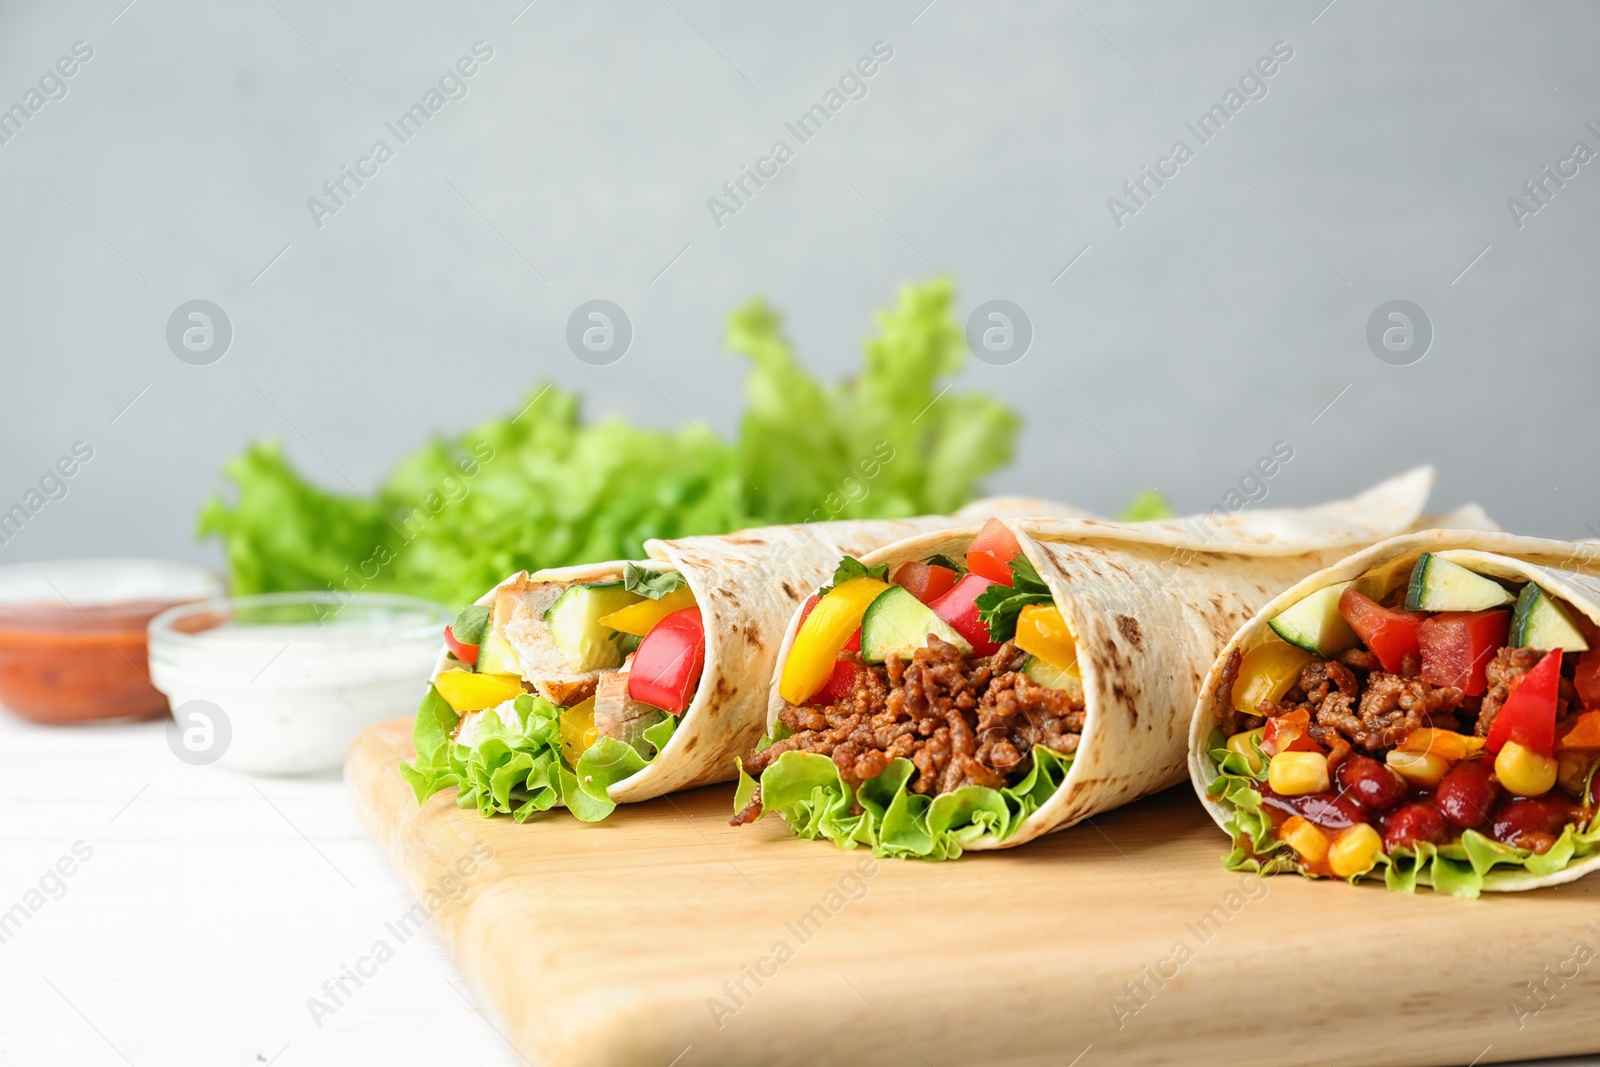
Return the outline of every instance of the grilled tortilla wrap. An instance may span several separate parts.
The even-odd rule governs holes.
[[[983,594],[990,604],[978,629],[960,583],[922,610],[883,584],[909,562],[973,560],[974,544],[992,533],[977,527],[923,534],[864,556],[852,573],[886,567],[855,586],[869,603],[861,631],[861,654],[836,653],[857,672],[852,688],[824,692],[827,708],[803,697],[799,681],[812,654],[799,613],[787,627],[769,700],[768,737],[741,777],[736,823],[776,810],[801,837],[827,837],[843,848],[867,845],[883,856],[954,858],[963,851],[1013,847],[1182,780],[1188,717],[1215,650],[1274,593],[1359,547],[1413,526],[1421,514],[1434,474],[1422,467],[1347,501],[1314,507],[1130,524],[1068,519],[1002,519],[1022,560],[1012,559],[1013,588]],[[955,714],[947,704],[964,687],[969,704]],[[1006,639],[986,661],[980,642]],[[874,614],[896,623],[887,629],[872,627]],[[1017,592],[1027,605],[1003,602]],[[1488,522],[1478,511],[1468,521]]]
[[[1520,891],[1571,881],[1600,866],[1600,826],[1595,817],[1592,778],[1600,747],[1600,546],[1444,528],[1403,536],[1373,546],[1293,585],[1265,605],[1226,642],[1208,673],[1190,725],[1190,779],[1214,820],[1235,839],[1228,866],[1263,873],[1295,870],[1310,876],[1383,879],[1392,890],[1413,891],[1418,885],[1469,898],[1483,891]]]
[[[618,804],[733,778],[736,756],[748,753],[763,731],[766,690],[784,624],[843,554],[858,553],[957,521],[948,516],[847,521],[758,528],[724,535],[648,541],[646,560],[610,562],[513,575],[477,601],[488,613],[468,664],[448,649],[440,657],[414,726],[418,760],[402,769],[421,799],[454,787],[460,806],[477,806],[484,815],[509,814],[519,820],[561,804],[586,822],[603,818]],[[691,615],[682,654],[645,662],[668,612]],[[645,619],[625,633],[613,612],[625,608]],[[682,706],[657,696],[664,685],[673,689]],[[687,651],[698,631],[704,660]]]

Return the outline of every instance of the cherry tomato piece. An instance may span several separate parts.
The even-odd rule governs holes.
[[[1009,528],[999,518],[990,518],[967,550],[966,562],[969,572],[1010,587],[1014,583],[1009,563],[1021,552],[1020,544]]]
[[[922,604],[930,604],[952,588],[960,577],[954,569],[940,565],[912,561],[904,564],[895,571],[891,581],[909,590]]]

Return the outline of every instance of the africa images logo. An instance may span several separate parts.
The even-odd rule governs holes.
[[[1112,223],[1119,230],[1124,227],[1126,218],[1135,215],[1146,206],[1158,191],[1181,173],[1181,167],[1193,159],[1201,148],[1217,137],[1232,118],[1243,110],[1247,103],[1264,99],[1269,93],[1269,82],[1295,55],[1294,48],[1282,39],[1272,45],[1270,54],[1261,56],[1238,80],[1236,88],[1230,87],[1219,101],[1184,126],[1196,141],[1192,146],[1186,138],[1175,139],[1168,154],[1157,159],[1153,168],[1148,164],[1142,165],[1138,176],[1123,183],[1122,190],[1127,200],[1112,196],[1106,202]]]

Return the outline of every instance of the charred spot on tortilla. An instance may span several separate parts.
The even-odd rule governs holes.
[[[1130,688],[1121,678],[1113,680],[1110,687],[1112,696],[1126,708],[1132,723],[1136,725],[1139,721],[1137,687]]]
[[[1124,614],[1117,614],[1116,619],[1116,624],[1123,637],[1137,649],[1143,651],[1143,641],[1141,629],[1136,619]]]
[[[786,596],[791,599],[797,598],[799,594],[788,580],[784,580],[780,584],[783,591]]]
[[[699,734],[692,734],[686,741],[683,746],[683,752],[686,754],[693,751],[698,746]]]

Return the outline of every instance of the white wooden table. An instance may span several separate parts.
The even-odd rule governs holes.
[[[162,723],[44,729],[0,713],[0,1063],[8,1067],[222,1065],[472,1064],[493,1067],[522,1063],[478,1008],[430,930],[402,943],[384,927],[411,905],[384,857],[364,835],[337,775],[319,779],[255,779],[183,763],[168,750]],[[358,985],[346,977],[337,1004],[322,986],[339,978],[382,939],[394,953]],[[328,1007],[313,1014],[312,996]]]
[[[162,723],[43,729],[0,713],[0,1064],[10,1067],[301,1065],[409,1064],[496,1067],[525,1064],[474,1002],[431,930],[402,941],[384,925],[406,913],[411,901],[354,816],[340,779],[253,779],[181,762],[168,749]],[[356,982],[344,975],[359,959],[376,957],[381,940],[393,953]]]

